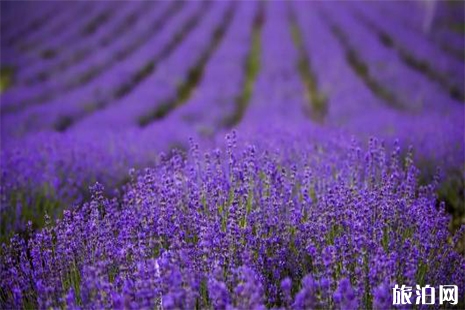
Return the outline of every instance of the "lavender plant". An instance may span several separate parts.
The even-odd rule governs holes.
[[[330,307],[344,309],[368,308],[385,309],[390,303],[390,289],[395,283],[440,285],[446,283],[458,284],[462,298],[465,285],[465,258],[453,249],[463,229],[452,240],[446,226],[448,217],[435,195],[436,183],[420,187],[417,182],[418,171],[412,160],[412,153],[403,160],[398,147],[390,154],[378,140],[372,138],[366,150],[354,140],[349,143],[337,138],[316,143],[306,137],[291,144],[285,140],[236,139],[234,131],[227,138],[225,147],[203,152],[193,143],[188,153],[161,154],[157,166],[138,173],[134,172],[121,200],[107,198],[100,183],[92,187],[92,199],[76,209],[65,211],[63,219],[36,232],[31,231],[28,238],[13,237],[9,245],[2,245],[0,278],[2,303],[5,307],[128,308],[231,308],[244,309],[276,307],[302,309]]]

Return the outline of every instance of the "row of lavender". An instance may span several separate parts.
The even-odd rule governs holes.
[[[145,85],[133,85],[140,75],[151,73],[158,62],[162,60],[159,54],[167,49],[159,48],[176,44],[166,38],[178,37],[186,24],[180,23],[178,28],[173,25],[166,25],[166,33],[162,33],[156,41],[147,41],[146,31],[140,35],[136,32],[124,32],[129,37],[119,36],[105,41],[100,33],[113,34],[113,23],[102,28],[93,36],[75,41],[85,41],[85,46],[99,48],[99,53],[94,53],[90,59],[77,57],[79,61],[65,70],[60,70],[51,82],[57,89],[53,90],[38,82],[35,87],[12,87],[2,95],[2,109],[7,116],[2,119],[2,133],[4,137],[22,135],[32,131],[57,129],[64,130],[86,116],[120,101],[119,97],[129,92],[132,96],[123,100],[127,102],[142,101],[147,100],[137,90],[150,88],[160,78],[144,78]],[[454,100],[447,98],[447,93],[441,90],[434,82],[415,72],[399,59],[395,52],[376,43],[376,34],[367,32],[367,28],[358,23],[357,27],[363,29],[362,42],[352,42],[362,52],[359,56],[369,68],[370,76],[390,94],[387,100],[399,108],[415,111],[429,109],[430,103],[451,102],[455,106]],[[416,39],[423,44],[414,43],[403,47],[419,57],[418,62],[425,62],[442,74],[451,76],[450,83],[462,88],[463,75],[462,64],[443,54],[427,42]],[[162,26],[166,20],[159,21],[157,17],[168,18],[174,9],[168,7],[166,11],[157,6],[154,16],[140,16],[143,20],[156,20]],[[130,56],[132,43],[126,43],[131,36],[135,41],[144,46],[145,50],[133,55],[122,64],[122,58]],[[400,36],[395,40],[403,44],[419,37],[416,33],[407,32],[409,36]],[[84,84],[80,83],[73,86],[78,88],[70,94],[70,85],[77,76],[81,76],[81,67],[83,68]],[[74,25],[65,38],[75,38],[76,29],[82,29],[83,21]],[[35,63],[48,71],[53,71],[53,64],[35,59]],[[29,70],[30,65],[18,68],[18,83],[21,84],[21,74]],[[179,83],[178,78],[170,76],[166,81],[164,77],[162,83]],[[150,93],[144,95],[154,97],[159,101],[165,101],[165,97]],[[69,55],[61,53],[58,58],[74,58],[77,54]],[[373,52],[368,56],[364,51],[368,45]],[[390,26],[389,33],[403,33]],[[23,106],[37,105],[42,102],[40,107],[27,109]],[[103,9],[99,7],[94,12],[97,17]],[[9,109],[19,115],[8,115]],[[137,7],[133,10],[149,11]],[[186,20],[188,26],[192,25],[191,20]],[[138,31],[137,25],[128,25],[134,28]],[[107,46],[101,42],[108,42],[112,43]],[[42,94],[35,96],[36,90]],[[111,16],[112,11],[104,13]],[[130,17],[136,12],[129,12]],[[453,109],[449,114],[456,114]],[[116,67],[112,71],[109,66]],[[123,51],[119,48],[118,44],[122,46]],[[386,25],[396,25],[391,22]],[[463,94],[463,89],[457,91]],[[53,58],[52,62],[59,61]],[[94,19],[92,14],[89,19]],[[416,91],[419,86],[421,91]]]
[[[138,67],[147,64],[144,77],[133,81],[126,95],[88,111],[77,99],[74,104],[48,102],[2,113],[2,135],[8,142],[2,153],[2,234],[24,229],[27,239],[16,237],[2,248],[0,301],[9,307],[154,308],[234,307],[247,309],[259,306],[294,308],[336,307],[385,309],[390,306],[390,289],[395,283],[439,285],[445,283],[457,283],[463,297],[465,260],[453,248],[463,235],[461,230],[450,240],[443,203],[438,206],[436,194],[438,180],[427,186],[418,185],[419,171],[413,166],[411,154],[404,159],[405,146],[413,142],[416,156],[459,171],[463,158],[463,107],[428,78],[409,69],[395,54],[399,51],[382,46],[347,10],[329,5],[245,2],[210,4],[188,3],[178,7],[163,4],[172,17],[166,17],[161,30]],[[376,52],[383,54],[394,77],[408,76],[406,83],[438,98],[417,106],[407,88],[401,88],[381,70],[376,70]],[[321,118],[312,123],[314,90],[300,77],[297,66],[304,56],[326,106]],[[37,226],[44,213],[51,214],[66,205],[63,219],[36,233],[25,226],[29,219]],[[373,134],[387,139],[392,157],[376,139],[367,146],[347,138],[354,133],[362,140]],[[53,133],[56,122],[63,114],[73,118],[65,133]],[[224,143],[222,138],[232,124],[237,127],[241,137],[236,148],[234,134]],[[395,101],[379,95],[372,86],[374,81],[395,95]],[[191,144],[189,153],[168,152],[171,148],[189,148],[188,137],[195,137],[201,146]],[[368,77],[355,70],[354,57],[370,69]],[[291,32],[293,22],[297,27],[302,45],[293,43]],[[88,198],[86,188],[97,180],[106,185],[106,193],[98,184]],[[129,167],[153,167],[143,172],[127,174]],[[365,39],[356,42],[350,31]],[[399,136],[402,147],[390,142]],[[430,122],[445,124],[431,129]],[[20,135],[25,137],[14,142],[11,137]],[[32,126],[34,111],[39,118]],[[161,10],[162,2],[153,11]]]
[[[305,41],[305,46],[314,71],[318,79],[320,92],[328,96],[326,121],[332,125],[348,128],[359,135],[375,133],[380,136],[404,138],[406,144],[413,143],[420,156],[449,160],[451,165],[460,163],[463,158],[463,145],[461,145],[463,122],[463,105],[450,98],[425,77],[410,69],[397,57],[395,52],[386,48],[345,10],[338,7],[330,7],[325,12],[331,15],[328,19],[334,21],[326,23],[312,11],[299,10],[299,20],[304,37],[309,39]],[[354,57],[363,62],[369,76],[358,75],[351,60]],[[395,98],[393,100],[388,96],[380,96],[372,87],[371,79]],[[345,32],[340,31],[335,35],[331,35],[334,29],[344,29]],[[442,124],[440,129],[429,124]],[[456,154],[455,160],[447,157]],[[455,151],[450,150],[457,147]]]
[[[65,211],[63,219],[30,236],[28,240],[13,238],[8,246],[3,246],[0,264],[1,301],[5,307],[49,307],[134,309],[161,307],[165,309],[282,307],[295,309],[326,308],[352,309],[361,308],[388,309],[392,303],[391,289],[396,283],[437,285],[454,282],[460,289],[460,303],[464,302],[465,259],[453,249],[465,231],[459,231],[450,242],[444,205],[436,206],[435,185],[419,186],[416,180],[419,173],[408,156],[405,164],[398,147],[389,155],[378,141],[372,140],[367,150],[343,137],[330,137],[325,130],[302,125],[299,133],[261,128],[259,137],[249,131],[251,138],[236,140],[234,133],[226,139],[226,147],[202,153],[194,143],[186,158],[180,153],[160,157],[159,163],[139,174],[133,174],[121,201],[106,199],[100,184],[93,187],[91,200],[76,209]],[[272,139],[262,139],[263,134],[271,135]]]
[[[31,131],[56,129],[63,130],[85,117],[82,127],[87,127],[91,121],[93,125],[106,127],[111,126],[104,121],[100,122],[101,116],[93,120],[94,111],[104,109],[104,114],[116,114],[110,110],[120,110],[120,100],[116,100],[122,89],[127,92],[128,87],[131,96],[122,98],[123,103],[130,106],[134,101],[141,102],[140,111],[130,121],[130,116],[125,116],[127,122],[134,122],[134,118],[147,114],[146,98],[154,97],[154,106],[149,108],[155,110],[159,102],[169,101],[168,97],[174,95],[169,89],[166,94],[157,94],[150,85],[157,85],[161,78],[163,85],[155,89],[164,89],[165,84],[180,83],[181,77],[172,76],[166,77],[170,70],[173,65],[164,65],[157,71],[162,77],[151,76],[145,79],[142,85],[131,85],[133,80],[137,73],[127,73],[125,64],[119,63],[115,71],[109,70],[106,76],[99,76],[99,83],[92,83],[87,87],[79,87],[73,94],[66,91],[64,95],[41,106],[16,115],[8,115],[2,119],[2,133],[5,138],[14,135],[20,135]],[[446,114],[459,115],[462,108],[435,84],[412,70],[399,60],[394,52],[382,47],[373,35],[367,32],[365,28],[358,25],[366,34],[361,36],[361,42],[351,42],[362,52],[359,58],[363,59],[370,70],[370,76],[388,92],[388,103],[396,105],[400,109],[414,110],[414,118],[425,109],[429,109],[431,105],[436,106],[441,102],[440,110],[446,105]],[[128,62],[128,66],[136,68],[153,68],[155,61],[148,61],[140,55],[152,53],[155,46],[164,46],[166,41],[161,39],[157,42],[145,44],[147,48],[151,47],[150,52],[134,55],[133,60]],[[444,58],[435,57],[428,62],[438,66],[454,68],[457,74],[453,75],[455,81],[460,83],[463,79],[463,71],[461,76],[461,66]],[[3,109],[8,111],[9,103],[15,106],[21,106],[16,99],[8,100],[9,96],[15,93],[23,95],[32,93],[29,88],[25,91],[19,88],[3,94]],[[115,78],[120,79],[128,76],[130,81],[111,83]],[[345,109],[334,108],[330,103],[329,108],[343,114]],[[452,122],[455,128],[460,128],[460,118]],[[86,61],[84,66],[93,67],[97,66],[91,61]],[[97,55],[102,59],[107,59],[106,54],[100,51]],[[332,90],[323,90],[324,95],[332,96]],[[166,37],[173,37],[177,32],[166,33]],[[112,123],[119,127],[120,120],[113,120]],[[368,50],[369,56],[365,53],[366,45],[372,48]],[[44,90],[43,84],[39,84],[38,90]],[[448,137],[452,136],[447,132],[441,136]],[[316,72],[318,79],[322,78],[321,73]],[[319,63],[328,64],[327,58]],[[346,84],[339,80],[337,86]],[[342,121],[338,120],[335,125],[340,126]],[[360,115],[355,108],[351,112]],[[115,109],[106,109],[111,104]],[[138,59],[138,64],[134,65],[134,59]],[[315,58],[313,52],[309,58]],[[367,39],[374,44],[367,44]],[[66,81],[67,77],[59,75]],[[72,73],[76,75],[74,66]],[[87,115],[92,115],[89,121]],[[162,63],[171,63],[166,60]],[[377,100],[368,100],[370,103]],[[387,66],[390,70],[386,73]]]
[[[69,130],[72,134],[61,135],[45,134],[16,142],[3,153],[5,166],[9,167],[3,191],[17,196],[18,192],[31,191],[29,184],[44,197],[55,196],[58,201],[73,202],[64,197],[77,197],[93,180],[108,181],[101,169],[84,168],[73,159],[80,156],[95,162],[94,156],[74,141],[89,140],[90,148],[101,149],[107,158],[98,162],[106,163],[103,168],[113,161],[113,155],[107,155],[108,143],[117,156],[116,172],[126,166],[143,166],[152,155],[145,139],[134,139],[130,136],[146,136],[149,140],[156,132],[158,149],[168,150],[169,146],[186,144],[186,135],[196,132],[211,134],[224,126],[222,121],[238,114],[235,99],[239,92],[236,88],[243,83],[240,68],[244,60],[230,59],[238,76],[235,83],[220,83],[207,88],[213,79],[201,78],[211,97],[196,99],[203,102],[203,106],[189,102],[180,109],[174,109],[178,106],[179,88],[189,84],[189,73],[208,64],[220,72],[229,72],[208,59],[216,54],[209,31],[227,27],[217,22],[218,28],[207,21],[200,21],[200,14],[207,8],[205,4],[186,4],[181,8],[161,2],[148,21],[156,20],[162,28],[132,54],[128,54],[126,59],[115,64],[94,82],[83,85],[48,102],[2,115],[2,136],[5,145],[17,136],[33,131],[53,131],[58,127]],[[318,83],[318,91],[326,100],[325,125],[346,128],[349,132],[364,136],[375,135],[386,138],[399,137],[404,145],[415,144],[416,154],[432,167],[439,163],[443,166],[457,168],[463,160],[463,105],[450,98],[434,82],[410,68],[398,57],[396,51],[386,47],[363,24],[356,22],[346,9],[320,8],[320,14],[305,4],[297,4],[293,9],[304,39],[305,56],[310,62]],[[362,61],[369,72],[368,76],[358,75],[348,55]],[[2,95],[2,109],[8,110],[10,94],[29,94],[14,87]],[[76,145],[74,153],[78,156],[70,156],[57,142],[76,135],[67,145]],[[21,210],[21,204],[31,204],[28,200],[7,197],[4,206],[10,204],[13,209]],[[247,38],[241,43],[225,44],[230,49],[242,49],[238,53],[246,53],[251,41]],[[298,61],[295,56],[289,64],[292,70],[284,76],[288,84],[298,77],[293,67]],[[270,96],[255,100],[268,103],[274,100],[290,100],[280,95],[265,90]],[[224,85],[231,85],[231,92],[226,92],[227,107],[222,107],[217,94],[224,96]],[[90,171],[81,174],[80,180],[71,176],[76,169]],[[116,96],[121,85],[129,85],[124,96]],[[147,68],[144,77],[134,82],[141,67]],[[132,147],[126,147],[126,143],[113,141],[144,141]],[[124,179],[124,173],[117,179],[113,173],[108,173],[115,184]],[[384,97],[373,90],[372,83],[382,87]],[[105,48],[95,56],[106,61],[112,57],[99,57],[100,53],[107,55]],[[115,46],[120,40],[108,45],[109,55]],[[113,136],[116,130],[131,138]],[[201,15],[220,16],[216,10]],[[88,59],[79,63],[92,67],[92,62]],[[139,132],[138,124],[151,125]],[[341,28],[349,29],[349,34],[335,31]],[[221,110],[210,115],[212,105]],[[287,21],[280,27],[286,32],[289,26]],[[49,173],[42,173],[44,164],[50,168]],[[140,159],[126,153],[141,153]],[[185,109],[189,109],[188,115],[178,115]],[[133,32],[126,32],[128,36],[137,37]],[[118,150],[113,144],[120,145],[124,150]],[[287,109],[279,113],[278,119],[282,116]],[[175,39],[185,35],[184,41]],[[29,168],[10,169],[12,166]],[[433,123],[443,124],[439,129]],[[144,11],[137,6],[134,11]],[[163,122],[153,122],[163,117]],[[289,39],[286,45],[293,46]],[[212,126],[209,119],[215,119]],[[34,164],[28,164],[32,157]],[[169,130],[170,135],[162,134]]]
[[[68,134],[43,133],[29,136],[24,139],[12,142],[17,145],[8,148],[2,153],[4,168],[3,198],[8,197],[3,201],[2,208],[3,229],[7,232],[13,228],[20,228],[25,224],[24,211],[31,211],[26,219],[40,218],[46,210],[25,208],[42,196],[48,201],[52,201],[55,208],[55,199],[59,202],[76,203],[82,201],[87,186],[97,180],[111,186],[115,186],[124,180],[129,168],[136,166],[143,167],[154,160],[156,151],[167,150],[175,143],[175,132],[167,135],[167,129],[155,122],[141,132],[136,128],[141,109],[151,111],[147,101],[152,100],[160,105],[177,94],[177,85],[168,82],[187,75],[189,70],[202,55],[202,48],[208,44],[216,25],[218,26],[224,14],[231,9],[229,3],[218,6],[207,14],[210,18],[206,18],[191,37],[181,43],[184,47],[173,52],[166,61],[172,66],[177,66],[178,70],[173,70],[169,73],[170,67],[166,65],[165,70],[159,69],[153,77],[152,82],[159,80],[158,88],[142,85],[128,96],[124,102],[114,103],[116,108],[92,115],[97,121]],[[246,24],[242,25],[241,20],[254,18],[247,11],[251,9],[246,7],[239,11],[233,26],[240,32],[231,31],[225,42],[224,48],[219,50],[215,57],[233,57],[232,62],[239,61],[247,51],[242,49],[239,55],[227,55],[235,45],[243,46],[241,35],[247,37],[250,29]],[[205,71],[205,82],[214,79],[215,72],[220,61],[213,59]],[[203,93],[198,91],[191,99],[192,104],[185,104],[189,109],[202,99],[197,97]],[[233,103],[236,93],[225,94],[219,88],[215,93],[219,96],[226,96]],[[194,2],[186,12],[188,17],[189,10],[198,11],[200,4]],[[217,117],[217,122],[225,111],[219,110],[218,115],[208,114],[212,121]],[[176,114],[172,114],[166,123],[181,124],[176,122]],[[192,58],[191,65],[186,61],[179,61],[186,56],[186,50]],[[237,88],[240,88],[242,76],[240,72],[237,77]],[[205,96],[212,94],[205,83]],[[176,131],[182,134],[182,126],[176,126]],[[107,123],[107,128],[101,129],[97,126]],[[185,130],[185,141],[191,130]],[[191,49],[197,53],[197,60],[193,56]],[[157,101],[156,94],[164,100]],[[123,130],[115,132],[118,127]],[[181,108],[177,113],[183,113]],[[186,110],[184,114],[190,113]]]

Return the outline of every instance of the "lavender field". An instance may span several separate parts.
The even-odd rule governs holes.
[[[0,309],[397,309],[393,301],[394,285],[414,287],[411,304],[399,305],[403,309],[416,308],[465,309],[465,17],[465,2],[441,1],[311,1],[95,1],[30,1],[1,2],[0,165]],[[415,304],[415,285],[434,287],[438,296],[441,285],[456,285],[459,291],[455,303]]]

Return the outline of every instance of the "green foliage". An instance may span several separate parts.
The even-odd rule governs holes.
[[[14,69],[9,67],[5,67],[7,68],[1,68],[0,71],[0,92],[2,92],[6,89],[12,84],[14,75]]]

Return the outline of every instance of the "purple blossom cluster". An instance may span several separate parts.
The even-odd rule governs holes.
[[[384,309],[390,304],[390,289],[396,283],[427,283],[434,286],[445,283],[456,283],[462,297],[465,284],[465,259],[454,250],[452,242],[458,242],[459,234],[450,242],[444,205],[436,203],[435,184],[420,186],[417,181],[418,173],[410,155],[403,161],[399,146],[390,154],[378,140],[372,139],[366,150],[356,142],[337,139],[316,142],[310,130],[305,138],[296,138],[294,146],[272,139],[263,142],[246,139],[236,141],[235,132],[226,137],[225,148],[203,152],[194,143],[186,156],[176,152],[160,155],[160,163],[139,173],[134,172],[121,200],[107,198],[100,183],[92,187],[92,198],[77,209],[65,211],[62,219],[25,239],[16,237],[2,247],[1,270],[2,303],[7,307],[128,308],[230,308],[245,309],[275,307],[302,309],[335,307],[343,309],[371,308]]]
[[[89,197],[88,188],[92,183],[99,182],[110,188],[116,189],[123,184],[128,171],[128,167],[141,168],[148,166],[155,160],[157,153],[161,150],[150,140],[134,142],[138,134],[129,132],[125,135],[101,134],[98,139],[91,139],[87,137],[64,137],[58,134],[40,134],[34,135],[3,151],[1,155],[1,165],[2,181],[0,189],[1,198],[0,219],[0,235],[7,235],[11,232],[25,230],[27,222],[32,220],[35,226],[43,223],[43,216],[47,213],[54,218],[64,207],[72,207],[81,203]],[[21,147],[23,143],[27,143],[27,148]]]
[[[1,2],[0,174],[0,308],[133,309],[391,309],[393,285],[458,285],[460,306],[465,306],[465,225],[464,190],[465,135],[464,74],[463,39],[448,23],[463,23],[463,17],[437,2],[436,27],[425,32],[423,11],[417,3],[204,1],[93,2],[50,3],[46,2]]]

